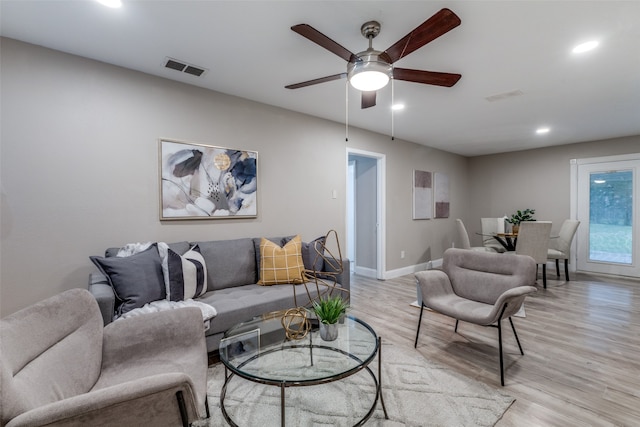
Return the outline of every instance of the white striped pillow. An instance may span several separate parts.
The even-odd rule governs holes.
[[[158,248],[162,261],[162,266],[166,291],[166,299],[170,301],[180,301],[198,297],[207,292],[207,268],[203,257],[200,252],[198,245],[194,246],[182,256],[169,248],[165,244],[159,243]]]

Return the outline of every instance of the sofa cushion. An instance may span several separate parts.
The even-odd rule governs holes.
[[[260,279],[257,284],[263,285],[286,284],[296,284],[303,283],[303,277],[304,265],[301,253],[301,241],[300,236],[296,236],[282,247],[264,238],[261,240],[260,251],[261,258],[260,265]]]
[[[256,276],[256,268],[255,253],[252,238],[245,238],[244,239],[213,241],[197,242],[208,269],[207,284],[208,291],[249,284],[255,284]]]
[[[255,316],[299,306],[309,305],[309,294],[312,299],[317,297],[319,291],[314,284],[307,283],[306,288],[304,284],[285,286],[262,286],[255,284],[236,287],[209,292],[197,300],[215,306],[218,315],[211,320],[210,328],[206,335],[213,335],[223,332],[240,322],[248,320]],[[324,293],[325,289],[321,287],[320,291]],[[297,295],[294,301],[294,291]]]
[[[321,236],[310,242],[303,242],[301,251],[304,265],[306,269],[318,272],[323,271],[324,265],[324,261],[323,257],[324,253],[324,245],[326,240],[326,236]]]
[[[182,256],[171,249],[163,242],[158,242],[158,249],[161,259],[163,273],[167,300],[172,301],[181,301],[201,296],[207,291],[207,267],[203,257],[200,252],[198,245],[196,245]]]
[[[142,252],[124,258],[116,257],[104,257],[90,256],[91,260],[96,266],[108,279],[120,303],[116,311],[120,315],[133,309],[138,308],[149,302],[166,298],[164,279],[156,243],[151,246]]]

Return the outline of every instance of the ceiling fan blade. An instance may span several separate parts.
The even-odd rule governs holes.
[[[361,102],[361,108],[363,109],[372,107],[376,105],[376,91],[362,91]]]
[[[309,25],[307,24],[299,24],[291,27],[292,30],[313,42],[335,54],[349,62],[353,62],[357,59],[355,55],[347,49]]]
[[[385,51],[389,58],[391,63],[395,62],[458,26],[461,22],[460,18],[453,12],[447,8],[443,8],[408,34]]]
[[[285,86],[285,88],[290,89],[296,89],[313,85],[330,81],[342,79],[347,77],[347,73],[342,73],[306,81]]]
[[[393,79],[407,81],[426,84],[450,87],[456,84],[461,77],[460,74],[437,72],[399,68],[393,68]]]

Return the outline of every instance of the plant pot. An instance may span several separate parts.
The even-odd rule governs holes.
[[[512,228],[512,233],[514,234],[518,234],[519,229],[519,225],[513,225]]]
[[[338,333],[338,324],[327,324],[320,322],[319,327],[320,325],[320,336],[322,340],[327,341],[333,341],[337,339]]]

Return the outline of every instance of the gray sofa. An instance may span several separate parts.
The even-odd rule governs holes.
[[[183,308],[115,322],[104,328],[99,308],[91,294],[86,289],[72,289],[25,308],[0,320],[0,427],[37,426],[77,427],[82,426],[185,426],[209,414],[206,407],[207,359],[200,311],[194,308]]]
[[[206,264],[207,274],[207,293],[193,300],[209,304],[216,309],[217,314],[210,322],[206,335],[207,352],[217,351],[219,343],[225,331],[235,324],[265,313],[294,307],[294,291],[298,307],[308,303],[307,288],[311,293],[312,298],[318,294],[314,284],[282,285],[261,286],[257,285],[260,259],[260,238],[244,238],[232,240],[189,242],[180,242],[169,244],[170,248],[181,255],[197,243]],[[92,272],[89,278],[89,290],[95,297],[101,309],[105,325],[114,320],[119,302],[108,279],[102,272]],[[342,264],[342,273],[337,275],[337,281],[341,288],[348,292],[341,292],[347,300],[350,286],[349,261],[345,259],[326,263],[320,259],[321,265],[316,265],[316,271],[337,271],[336,266]],[[303,243],[303,260],[306,268],[311,268],[316,258],[311,255],[312,243]],[[282,246],[292,237],[271,237],[270,240]],[[105,254],[106,258],[115,256],[119,248],[108,248]],[[157,269],[145,276],[157,274]],[[146,278],[141,276],[140,282]]]

